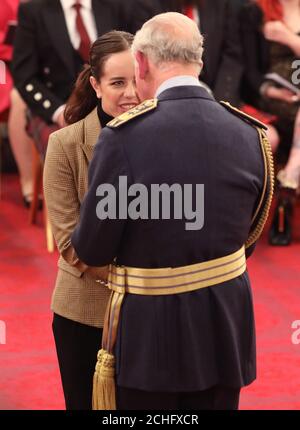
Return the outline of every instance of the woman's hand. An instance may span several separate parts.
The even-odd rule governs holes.
[[[289,30],[283,22],[279,21],[268,21],[270,22],[266,22],[263,28],[263,33],[266,39],[270,41],[278,42],[284,45],[288,45],[289,46],[292,36],[293,38],[293,33]]]
[[[96,281],[98,281],[101,283],[107,283],[109,266],[105,266],[101,267],[88,267],[85,273]]]
[[[292,92],[287,89],[283,88],[279,88],[270,85],[266,88],[265,92],[265,96],[269,98],[274,99],[280,100],[289,103],[293,103],[299,100],[298,96],[297,96]]]

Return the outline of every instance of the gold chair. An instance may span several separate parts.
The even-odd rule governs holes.
[[[1,197],[1,191],[2,185],[1,181],[2,169],[2,160],[1,156],[2,152],[3,136],[5,124],[7,124],[9,110],[5,110],[5,111],[0,113],[0,199]]]
[[[32,146],[33,166],[33,196],[30,208],[29,216],[29,220],[30,224],[35,224],[37,219],[37,214],[39,209],[40,201],[40,195],[42,195],[43,166],[44,166],[43,160],[35,144],[33,142]],[[52,230],[50,223],[46,206],[45,201],[43,201],[43,214],[44,224],[46,239],[47,249],[49,253],[54,252],[55,246]]]

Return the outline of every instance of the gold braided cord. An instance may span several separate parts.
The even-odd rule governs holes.
[[[268,168],[266,152],[265,152],[263,146],[262,139],[258,129],[259,136],[259,140],[260,142],[263,159],[263,163],[264,165],[263,169],[264,173],[264,178],[262,191],[259,203],[251,220],[251,227],[253,226],[256,219],[261,210],[266,195],[268,184]]]
[[[265,225],[269,212],[272,201],[274,188],[274,170],[273,157],[271,147],[265,131],[268,127],[266,125],[249,115],[244,113],[227,102],[221,101],[220,104],[233,114],[238,116],[242,119],[256,128],[258,132],[264,161],[265,175],[262,194],[259,204],[252,219],[252,226],[256,221],[256,226],[249,236],[245,244],[245,248],[247,248],[257,241],[261,234]],[[260,216],[258,222],[257,217],[260,212]]]
[[[261,147],[264,159],[266,162],[266,174],[269,185],[263,192],[262,199],[265,199],[265,202],[263,206],[258,208],[261,210],[261,214],[258,220],[255,228],[250,234],[246,242],[245,247],[247,248],[257,241],[260,236],[262,232],[268,217],[272,201],[274,189],[274,165],[272,151],[270,144],[265,132],[261,127],[256,127],[259,135]]]

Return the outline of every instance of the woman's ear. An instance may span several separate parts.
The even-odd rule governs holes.
[[[90,83],[96,93],[98,99],[100,99],[102,96],[101,88],[101,84],[92,76],[90,78]]]

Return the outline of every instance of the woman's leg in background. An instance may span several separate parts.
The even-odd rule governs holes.
[[[278,192],[276,207],[269,235],[269,241],[271,245],[278,245],[280,246],[289,245],[292,239],[292,226],[291,224],[293,209],[296,199],[296,193],[299,186],[300,174],[300,109],[299,109],[296,116],[294,125],[293,138],[288,160],[284,169],[280,170],[277,176],[278,184],[279,187]]]
[[[281,185],[281,186],[294,189],[296,190],[299,186],[300,174],[300,109],[299,109],[295,120],[293,140],[289,156],[288,161],[284,169],[280,171],[278,175],[278,179]]]
[[[19,170],[21,187],[23,196],[29,196],[29,201],[33,191],[32,149],[32,142],[25,130],[26,120],[26,105],[17,90],[13,89],[11,93],[11,105],[8,123],[9,138],[16,162]]]

